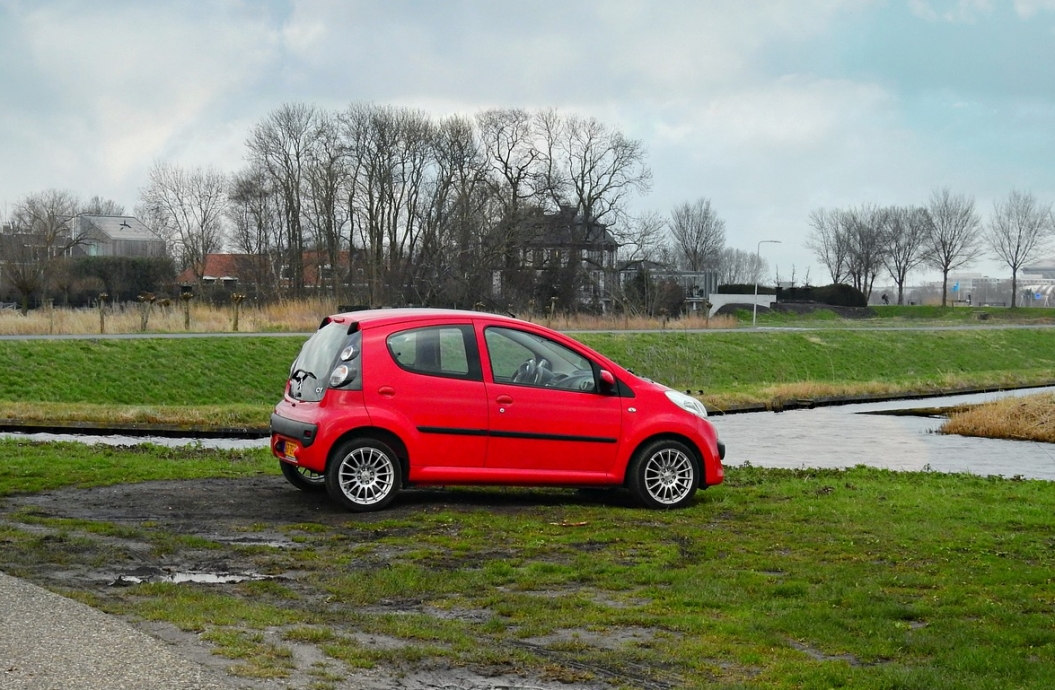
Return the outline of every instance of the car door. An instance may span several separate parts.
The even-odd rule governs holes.
[[[544,481],[537,473],[552,473],[555,483],[565,473],[601,475],[610,472],[617,455],[621,433],[621,406],[619,397],[598,393],[597,368],[590,360],[556,341],[534,333],[504,326],[488,326],[484,332],[490,376],[485,378],[490,424],[486,468],[522,471]]]
[[[373,341],[371,350],[375,357],[364,376],[364,395],[369,413],[376,424],[394,431],[408,446],[412,475],[436,467],[482,467],[485,460],[488,412],[475,332],[471,324],[434,324],[393,331],[379,331],[369,336]]]

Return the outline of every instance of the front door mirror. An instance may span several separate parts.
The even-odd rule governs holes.
[[[599,373],[600,387],[600,392],[604,394],[610,394],[616,385],[616,380],[613,374],[607,370],[601,369]]]

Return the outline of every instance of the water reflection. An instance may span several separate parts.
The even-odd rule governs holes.
[[[24,433],[11,432],[9,433],[0,433],[0,438],[20,439],[38,442],[75,442],[113,446],[123,446],[147,444],[169,447],[195,446],[212,449],[247,449],[268,447],[269,438],[244,439],[167,437],[154,436],[105,435],[83,434]]]
[[[867,414],[887,410],[938,407],[982,402],[1012,395],[1017,396],[1055,391],[1055,387],[1027,390],[863,404],[772,413],[767,412],[713,417],[713,421],[728,449],[725,465],[736,466],[748,462],[755,466],[790,468],[841,468],[864,465],[895,470],[953,472],[1055,480],[1055,444],[971,438],[933,433],[941,426],[942,418]]]

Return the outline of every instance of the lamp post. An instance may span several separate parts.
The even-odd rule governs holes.
[[[754,287],[754,294],[752,320],[752,327],[755,327],[756,323],[757,313],[758,278],[758,277],[756,272]],[[758,242],[756,250],[756,265],[760,265],[760,248],[762,243],[782,243],[778,240],[762,240]]]

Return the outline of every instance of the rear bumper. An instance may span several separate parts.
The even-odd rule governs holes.
[[[279,435],[294,440],[303,448],[308,448],[313,444],[317,436],[318,424],[307,423],[287,418],[273,412],[270,425],[272,435]]]

